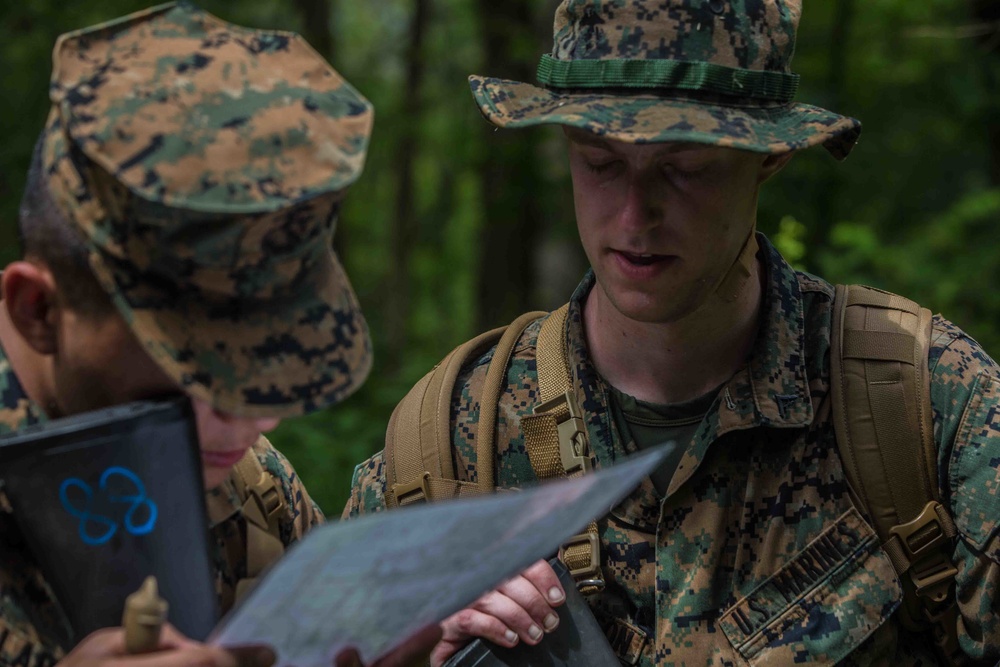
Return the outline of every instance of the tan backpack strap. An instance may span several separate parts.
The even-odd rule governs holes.
[[[522,419],[526,448],[534,471],[539,480],[557,477],[575,477],[591,470],[590,449],[585,423],[573,392],[566,348],[565,326],[568,309],[568,304],[553,312],[543,324],[537,341],[536,356],[540,401],[533,410],[533,414]],[[559,558],[567,567],[583,594],[599,592],[605,585],[600,566],[600,543],[596,522],[591,521],[584,532],[571,538],[560,547]]]
[[[946,509],[939,502],[937,487],[937,460],[932,425],[928,360],[932,317],[930,311],[903,297],[867,287],[853,285],[836,287],[831,342],[831,394],[836,437],[850,487],[865,508],[905,588],[901,620],[913,631],[934,626],[939,648],[952,663],[957,643],[952,586],[957,570],[951,561],[952,540],[957,531]]]
[[[493,386],[504,381],[503,375],[496,379],[494,369],[499,366],[502,373],[518,337],[527,323],[544,315],[544,311],[524,314],[510,325],[489,331],[457,347],[415,385],[394,410],[386,432],[385,457],[387,486],[385,501],[389,508],[425,501],[471,495],[493,491],[493,452],[477,460],[478,483],[455,481],[450,424],[452,394],[459,373],[468,360],[478,357],[492,347],[497,346],[487,374],[485,391],[499,397],[499,385],[494,391]],[[497,402],[483,397],[480,402],[481,408],[480,423],[495,423]],[[485,433],[492,449],[493,429],[481,429],[480,438]],[[477,440],[477,453],[484,449]],[[488,412],[492,405],[492,419]]]
[[[236,465],[231,477],[242,504],[242,513],[246,521],[247,576],[236,583],[235,600],[240,600],[252,587],[264,569],[283,555],[284,545],[280,536],[280,517],[286,513],[287,505],[284,495],[271,475],[267,474],[260,462],[254,449],[250,449]]]
[[[500,398],[506,386],[507,369],[516,344],[527,326],[547,313],[538,311],[523,314],[509,325],[495,348],[484,383],[484,389],[480,401],[480,414],[477,433],[477,471],[478,483],[484,492],[492,491],[495,485],[494,472],[494,458],[496,454],[495,431]]]

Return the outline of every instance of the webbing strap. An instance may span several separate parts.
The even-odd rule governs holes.
[[[933,627],[941,658],[954,665],[953,645],[956,633],[953,583],[957,570],[950,561],[955,525],[938,498],[936,449],[932,430],[928,360],[931,331],[931,312],[902,297],[863,286],[836,286],[831,341],[831,396],[836,439],[849,485],[867,511],[884,547],[903,584],[904,596],[900,619],[907,628],[918,631]]]
[[[577,477],[590,469],[590,451],[583,419],[573,393],[565,343],[565,325],[568,309],[567,304],[552,313],[543,323],[536,344],[536,362],[540,399],[531,416],[522,417],[521,424],[525,439],[525,446],[536,477],[540,480],[562,477]],[[584,532],[575,536],[562,545],[558,558],[566,565],[583,594],[597,593],[605,587],[600,567],[599,535],[596,522],[591,521]]]
[[[536,418],[522,418],[522,427],[531,464],[536,476],[541,480],[565,475],[559,453],[559,439],[557,423],[554,417]]]
[[[284,552],[284,545],[280,538],[280,519],[287,506],[284,496],[270,475],[265,472],[254,450],[250,449],[236,465],[231,479],[242,502],[242,514],[246,521],[246,577],[238,581],[235,588],[235,600],[239,601],[253,586],[266,567],[280,558]]]
[[[565,324],[568,312],[568,303],[553,312],[543,324],[537,340],[537,368],[540,397],[543,403],[563,394],[571,388],[571,378],[565,350]]]
[[[505,328],[497,328],[459,345],[417,383],[394,409],[386,433],[385,451],[386,483],[385,504],[390,508],[441,497],[449,498],[476,493],[476,485],[455,481],[451,446],[450,417],[451,394],[458,374],[466,360],[483,353],[503,334]]]
[[[921,309],[918,304],[904,297],[872,288],[863,288],[863,286],[847,286],[851,288],[848,292],[846,298],[846,307],[857,305],[904,311],[915,316],[919,316]]]
[[[483,393],[480,399],[480,416],[478,422],[476,446],[477,456],[477,477],[479,485],[485,493],[494,489],[494,457],[496,453],[495,432],[499,403],[501,394],[506,387],[507,367],[516,344],[526,327],[532,322],[547,314],[539,311],[522,314],[509,325],[497,344],[486,375]]]
[[[844,359],[862,359],[882,361],[893,361],[913,365],[916,361],[913,356],[915,343],[914,336],[906,333],[871,331],[844,331],[842,354]]]

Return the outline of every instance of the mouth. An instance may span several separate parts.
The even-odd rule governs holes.
[[[670,256],[651,253],[634,253],[622,251],[612,251],[622,257],[627,262],[636,266],[650,266],[669,259]]]
[[[672,255],[649,253],[641,253],[611,249],[610,253],[613,257],[615,264],[625,277],[635,280],[646,280],[656,277],[679,257]]]

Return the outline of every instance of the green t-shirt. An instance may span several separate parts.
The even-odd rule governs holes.
[[[667,488],[685,450],[695,434],[702,420],[709,410],[718,393],[719,388],[700,397],[681,403],[662,405],[642,401],[609,386],[609,394],[615,426],[624,441],[631,441],[641,450],[661,445],[668,449],[668,457],[651,475],[654,486],[661,496],[665,495]]]

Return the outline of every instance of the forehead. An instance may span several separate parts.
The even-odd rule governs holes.
[[[600,136],[578,128],[563,126],[564,132],[570,143],[573,147],[600,150],[625,156],[634,155],[652,155],[657,157],[671,155],[703,155],[707,156],[716,155],[720,156],[743,153],[751,154],[745,151],[690,142],[670,142],[637,144],[619,141]]]

